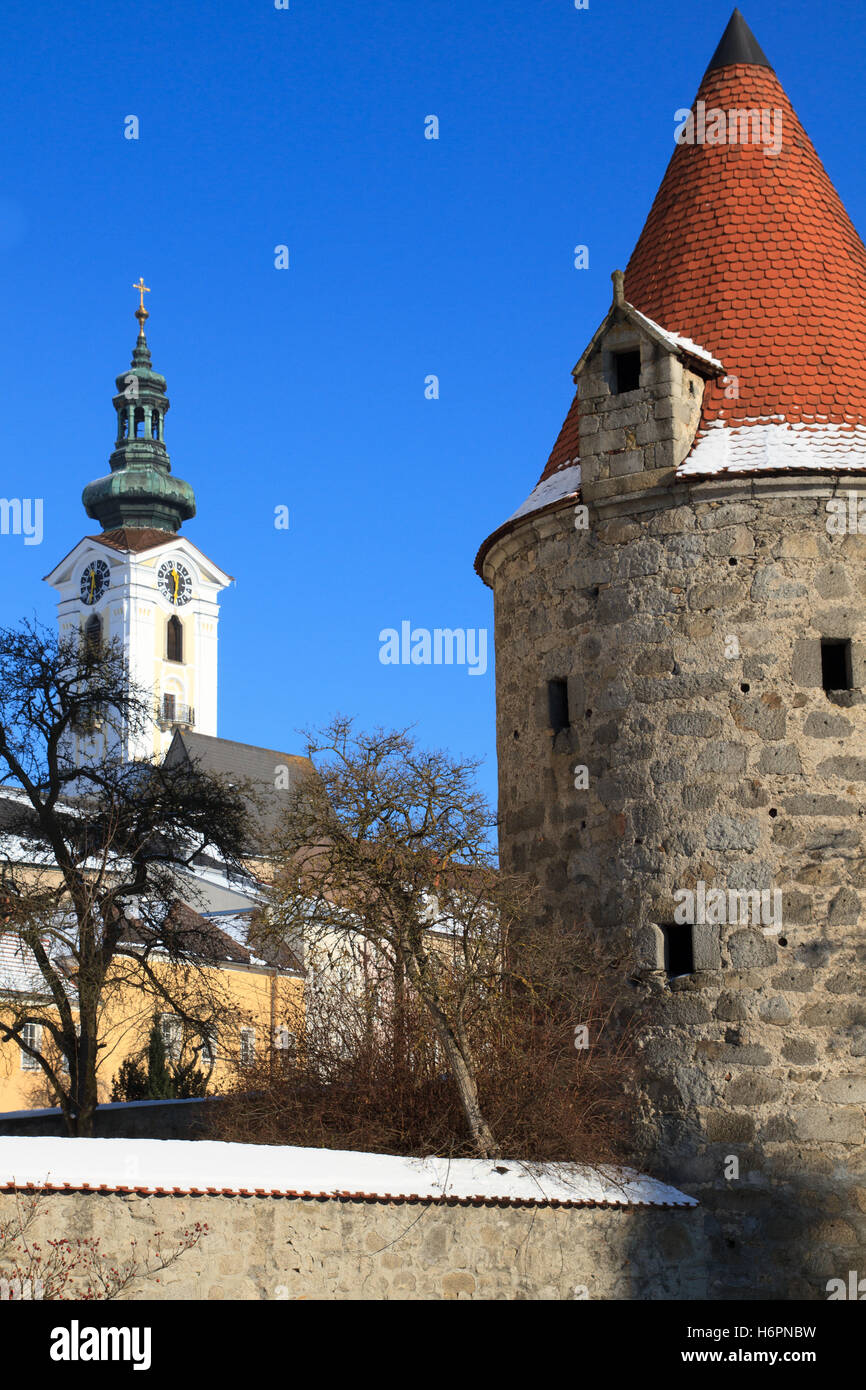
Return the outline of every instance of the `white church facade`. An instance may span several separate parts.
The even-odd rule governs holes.
[[[218,737],[218,636],[221,593],[233,578],[179,531],[196,513],[193,487],[173,474],[164,436],[168,401],[165,378],[154,371],[144,329],[148,313],[142,301],[147,288],[140,279],[137,340],[129,370],[116,378],[116,438],[107,473],[85,486],[82,497],[86,513],[103,528],[83,537],[44,578],[57,593],[58,634],[61,638],[118,645],[126,661],[131,687],[144,696],[149,716],[134,728],[99,722],[72,732],[71,758],[76,766],[108,756],[122,761],[193,762],[207,772],[254,791],[250,803],[252,860],[264,854],[285,806],[286,795],[310,766],[307,758]],[[256,881],[228,880],[219,864],[203,863],[195,869],[195,905],[211,916],[248,912],[259,899]]]
[[[149,728],[123,732],[122,760],[165,756],[178,727],[216,737],[217,722],[219,594],[232,579],[185,537],[146,529],[122,528],[108,533],[84,537],[45,579],[58,593],[58,626],[61,639],[79,633],[106,642],[118,642],[127,658],[131,684],[152,694],[153,721]]]

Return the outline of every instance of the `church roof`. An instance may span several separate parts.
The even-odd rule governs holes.
[[[79,541],[44,578],[49,583],[60,582],[69,576],[63,574],[64,567],[73,556],[89,543],[102,545],[120,554],[144,553],[168,544],[194,554],[222,584],[230,582],[233,577],[225,572],[211,560],[185,535],[156,528],[137,528],[127,527],[85,536]]]
[[[696,117],[702,102],[709,135],[711,111],[768,114],[760,143],[678,143],[625,272],[624,299],[674,341],[695,345],[724,366],[724,374],[705,384],[702,416],[692,451],[677,472],[680,478],[728,472],[866,471],[866,250],[783,88],[741,13],[736,9],[704,76],[691,111]],[[477,569],[491,544],[522,516],[576,497],[579,486],[578,400],[576,394],[536,487],[524,504],[481,546]],[[778,129],[782,144],[774,154]]]
[[[248,809],[256,826],[256,848],[264,848],[279,825],[289,796],[301,783],[304,777],[313,773],[313,765],[307,757],[178,729],[165,756],[165,764],[172,767],[179,761],[187,760],[200,766],[205,773],[223,778],[253,792],[248,801]],[[287,768],[285,778],[278,778],[278,768]]]
[[[130,918],[120,938],[127,945],[155,945],[161,948],[176,942],[178,949],[204,963],[215,964],[226,962],[249,964],[253,961],[252,952],[238,937],[225,931],[212,919],[201,914],[180,898],[172,903],[164,920],[158,928],[138,918]]]
[[[177,540],[177,533],[153,528],[137,528],[125,527],[86,537],[123,553],[133,552],[138,553],[153,549],[168,542]]]

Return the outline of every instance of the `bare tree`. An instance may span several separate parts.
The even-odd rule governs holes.
[[[119,647],[56,638],[37,626],[27,625],[0,631],[0,808],[3,842],[0,858],[0,940],[19,960],[26,987],[0,994],[0,1042],[13,1040],[44,1074],[60,1104],[70,1134],[90,1135],[97,1098],[97,1069],[110,993],[134,986],[155,999],[203,1034],[227,1003],[215,995],[212,945],[177,908],[179,877],[206,854],[240,875],[248,840],[247,814],[242,794],[188,764],[167,768],[150,759],[121,763],[116,752],[119,732],[151,725],[153,714],[147,694],[133,687]],[[73,757],[75,735],[90,734],[92,742],[81,744]]]
[[[394,1044],[399,1050],[409,1010],[407,991],[420,1000],[431,1022],[443,1064],[452,1077],[477,1153],[494,1157],[500,1147],[479,1100],[477,1060],[473,1041],[479,1022],[505,994],[512,933],[524,917],[529,894],[525,884],[498,872],[493,844],[494,816],[473,782],[478,763],[418,748],[408,731],[354,733],[351,720],[337,716],[319,735],[307,734],[308,750],[318,772],[288,807],[278,844],[278,863],[269,893],[265,933],[303,943],[310,1005],[315,999],[317,977],[326,1010],[330,991],[359,971],[357,998],[369,998],[370,970],[386,965],[391,994],[389,1016]]]

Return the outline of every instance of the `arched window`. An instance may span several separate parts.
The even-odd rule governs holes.
[[[101,618],[97,615],[92,615],[87,621],[84,628],[84,642],[86,647],[92,651],[96,651],[99,647],[102,641],[102,623]]]
[[[180,620],[177,616],[173,616],[168,620],[167,631],[167,660],[177,662],[183,662],[183,628]]]
[[[154,441],[159,439],[159,416],[158,412],[153,412],[151,420],[151,437]]]
[[[139,407],[135,412],[135,438],[145,438],[144,415],[144,411]]]

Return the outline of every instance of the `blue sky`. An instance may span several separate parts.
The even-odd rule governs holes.
[[[470,676],[465,668],[381,665],[378,632],[408,619],[416,627],[486,628],[493,637],[492,597],[471,568],[478,545],[526,496],[537,479],[571,399],[570,370],[610,303],[610,271],[625,266],[673,147],[674,110],[689,105],[733,6],[672,7],[633,0],[594,0],[579,12],[571,0],[292,1],[287,12],[267,0],[155,0],[146,6],[6,1],[0,244],[3,272],[3,496],[44,497],[45,531],[40,547],[0,535],[0,624],[35,615],[54,625],[54,596],[40,578],[91,529],[79,500],[83,484],[105,472],[114,434],[113,378],[127,367],[135,336],[133,279],[149,284],[149,345],[173,401],[165,432],[174,470],[196,487],[198,515],[183,532],[238,580],[223,596],[220,639],[220,735],[298,751],[298,730],[341,710],[366,726],[415,724],[421,742],[486,759],[482,784],[495,797],[495,675]],[[861,233],[866,227],[866,171],[858,153],[864,43],[861,4],[752,1],[743,8]],[[590,247],[590,270],[573,269],[573,246]],[[274,269],[274,246],[289,246],[290,269]],[[289,531],[273,528],[276,506],[290,508]],[[428,114],[440,118],[439,141],[423,138]],[[139,140],[124,139],[124,117],[139,117]],[[440,377],[440,399],[424,399],[428,374]]]

